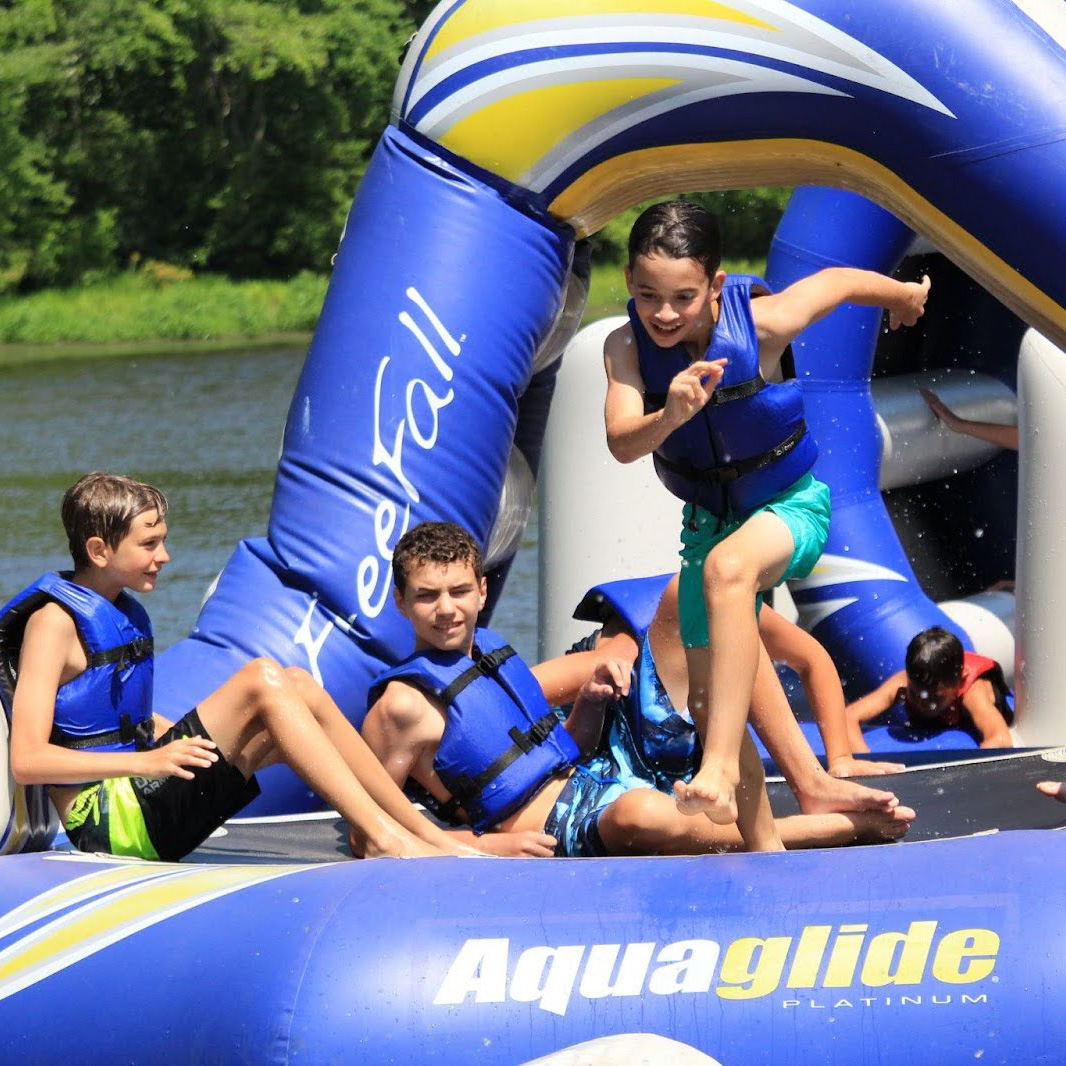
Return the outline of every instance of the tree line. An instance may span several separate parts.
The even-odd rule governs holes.
[[[150,260],[238,277],[287,277],[303,269],[326,272],[348,207],[387,119],[404,43],[433,7],[433,0],[0,0],[0,293],[75,284]],[[712,196],[725,222],[726,248],[734,255],[762,255],[785,194],[779,189]],[[622,219],[603,236],[604,252],[617,256],[622,229]]]

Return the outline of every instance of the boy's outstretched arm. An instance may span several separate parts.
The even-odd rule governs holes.
[[[891,329],[914,325],[923,314],[930,287],[929,276],[923,276],[921,282],[900,282],[874,271],[840,267],[825,269],[796,282],[778,294],[761,297],[752,301],[752,311],[760,343],[760,360],[766,373],[767,363],[774,363],[797,335],[844,303],[885,308],[890,312],[889,324]]]
[[[657,450],[668,436],[705,406],[724,373],[725,360],[695,361],[672,378],[663,409],[645,414],[644,408],[644,384],[640,372],[636,343],[630,326],[626,324],[609,334],[604,344],[604,360],[608,383],[605,405],[605,420],[608,446],[613,456],[622,463],[632,462]]]
[[[826,649],[812,636],[764,604],[759,615],[760,634],[771,660],[784,663],[797,672],[824,742],[828,772],[837,777],[890,774],[902,771],[902,764],[854,759],[845,708],[845,699],[836,666]],[[869,750],[863,741],[861,750]]]
[[[993,749],[1013,747],[1013,739],[1005,720],[995,703],[991,684],[987,681],[978,680],[963,697],[963,705],[970,715],[981,736],[979,747]]]
[[[846,707],[846,712],[853,751],[869,751],[868,747],[862,739],[860,723],[874,718],[890,709],[899,697],[900,690],[906,686],[906,671],[899,671],[884,681],[875,689]]]
[[[151,778],[171,776],[194,777],[191,767],[206,767],[217,760],[214,742],[201,738],[184,738],[160,748],[142,752],[110,753],[70,750],[50,742],[56,697],[66,667],[78,642],[76,627],[70,615],[57,604],[47,604],[32,615],[26,625],[12,710],[11,751],[11,771],[17,782],[24,785],[35,784],[78,785],[109,778],[134,775]]]

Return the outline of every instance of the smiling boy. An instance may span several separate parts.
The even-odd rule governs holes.
[[[254,772],[274,762],[285,762],[350,822],[360,855],[423,856],[458,850],[448,836],[414,810],[322,688],[305,673],[261,658],[251,662],[174,725],[152,712],[153,639],[147,612],[130,593],[149,594],[170,557],[167,547],[167,502],[160,490],[125,477],[93,472],[79,480],[63,497],[62,517],[74,563],[73,572],[45,574],[0,610],[0,694],[11,721],[10,769],[19,785],[45,786],[72,843],[81,850],[177,861],[259,794]]]
[[[376,680],[362,734],[398,785],[418,784],[443,818],[473,827],[469,839],[488,852],[507,855],[595,856],[625,854],[697,854],[743,846],[739,829],[680,813],[672,799],[640,775],[621,747],[600,744],[608,701],[629,692],[631,664],[588,651],[528,668],[500,637],[476,625],[486,594],[479,547],[466,531],[450,523],[428,522],[410,529],[399,541],[393,555],[394,602],[415,629],[415,653]],[[882,839],[905,832],[908,819],[888,811],[828,812],[774,820],[762,786],[762,765],[749,739],[744,755],[763,799],[753,806],[762,825],[742,827],[757,833],[778,832],[785,846],[800,847],[847,843],[857,838]],[[564,725],[552,710],[548,699],[573,704]]]

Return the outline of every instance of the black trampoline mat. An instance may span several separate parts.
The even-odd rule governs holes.
[[[1054,761],[1063,757],[1062,748],[992,754],[982,757],[971,751],[958,761],[914,767],[894,775],[856,778],[865,784],[894,791],[901,803],[916,809],[917,817],[906,837],[905,842],[967,836],[1001,830],[1066,828],[1066,805],[1037,792],[1035,785],[1040,780],[1066,780],[1066,761]],[[787,815],[799,812],[795,798],[785,781],[768,781],[768,791],[775,815]]]
[[[1063,748],[993,754],[981,757],[970,751],[950,763],[916,766],[898,774],[858,779],[871,786],[893,790],[903,803],[916,809],[918,815],[904,842],[971,836],[1001,830],[1066,828],[1066,806],[1037,792],[1035,783],[1042,780],[1066,780],[1066,761],[1053,761],[1049,756],[1063,757]],[[334,812],[281,818],[233,820],[184,860],[199,863],[318,863],[352,860],[347,845],[347,824]],[[776,779],[768,781],[770,800],[776,815],[797,814],[797,802],[785,781]]]

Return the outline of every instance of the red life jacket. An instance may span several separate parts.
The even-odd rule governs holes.
[[[1000,665],[993,659],[965,650],[961,682],[956,697],[950,705],[934,718],[915,713],[905,699],[905,689],[901,690],[910,726],[927,727],[933,723],[945,727],[965,727],[965,718],[969,717],[963,704],[963,697],[979,679],[986,679],[992,684],[995,703],[1008,725],[1012,722],[1013,712],[1008,701],[1009,689],[1004,679]]]

